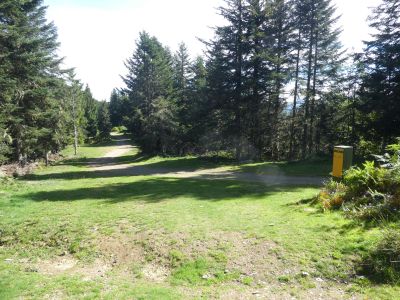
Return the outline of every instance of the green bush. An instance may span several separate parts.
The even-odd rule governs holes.
[[[378,144],[371,141],[367,141],[363,139],[361,139],[358,146],[358,154],[362,157],[369,157],[373,154],[375,153],[379,153],[380,149],[379,145],[376,145]]]
[[[355,167],[346,172],[342,181],[340,182],[333,180],[327,182],[317,197],[317,202],[326,210],[342,208],[350,218],[351,217],[370,221],[375,220],[379,221],[399,218],[400,202],[400,167],[388,169],[382,167],[376,166],[374,162],[365,162],[362,167]]]
[[[324,210],[336,209],[341,207],[343,204],[345,200],[346,195],[348,188],[341,182],[331,179],[330,181],[326,182],[324,187],[318,196],[318,201],[322,206]]]
[[[362,168],[358,167],[352,168],[346,172],[343,179],[343,183],[347,186],[349,193],[353,196],[358,196],[363,195],[366,191],[370,190],[381,189],[385,186],[385,179],[388,178],[388,170],[382,168],[376,167],[374,162],[368,161],[364,163]]]
[[[363,264],[362,273],[368,276],[372,279],[376,281],[387,283],[391,283],[400,284],[400,229],[389,229],[385,234],[382,240],[368,256],[364,259]]]

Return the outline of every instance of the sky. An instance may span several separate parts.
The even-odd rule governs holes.
[[[45,0],[44,2],[48,7],[47,19],[54,22],[58,29],[59,40],[61,44],[59,51],[60,56],[65,58],[65,67],[74,67],[78,78],[84,83],[89,85],[94,97],[99,100],[108,100],[113,88],[124,87],[120,75],[126,75],[124,61],[132,55],[139,32],[144,30],[157,37],[163,44],[169,46],[174,52],[180,42],[185,42],[189,49],[192,56],[201,55],[204,47],[197,38],[208,39],[212,38],[213,34],[212,26],[222,24],[223,21],[215,9],[222,4],[224,0],[73,0]],[[338,25],[342,27],[343,31],[341,38],[345,47],[351,49],[362,50],[362,40],[367,40],[369,36],[369,30],[366,20],[370,12],[370,8],[378,5],[381,0],[333,0],[337,7],[337,13],[342,16]]]

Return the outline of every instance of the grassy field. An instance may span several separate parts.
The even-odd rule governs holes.
[[[370,249],[381,234],[381,229],[346,220],[341,213],[324,213],[309,204],[318,191],[318,187],[276,186],[272,187],[250,182],[149,176],[105,176],[101,173],[88,175],[86,163],[114,149],[114,143],[97,146],[82,147],[78,158],[65,161],[55,166],[38,170],[34,175],[0,187],[0,299],[247,299],[317,299],[344,299],[348,298],[373,299],[396,299],[400,293],[399,286],[377,285],[354,273],[361,255]],[[264,174],[323,175],[329,170],[326,162],[274,164],[258,164],[236,165],[192,158],[179,159],[149,158],[134,150],[116,159],[118,163],[185,170],[221,167],[240,172],[256,172]]]
[[[136,165],[144,165],[157,168],[167,168],[181,170],[197,170],[213,168],[221,168],[228,171],[232,171],[248,173],[253,173],[265,175],[277,175],[300,176],[329,176],[332,168],[331,162],[326,159],[318,159],[311,161],[287,162],[261,162],[237,164],[233,161],[228,159],[209,158],[187,157],[181,158],[145,157],[139,155],[134,155],[134,153],[129,153],[131,154],[120,158],[120,162],[136,160]]]

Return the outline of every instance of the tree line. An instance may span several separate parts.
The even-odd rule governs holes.
[[[400,134],[399,75],[400,71],[399,50],[399,2],[395,0],[383,0],[381,5],[373,10],[369,21],[371,28],[376,32],[366,44],[363,52],[349,54],[340,42],[341,29],[337,26],[339,18],[331,0],[226,0],[224,5],[217,11],[226,20],[225,25],[214,28],[214,38],[204,42],[206,49],[204,56],[192,59],[185,45],[181,44],[177,52],[173,53],[156,38],[145,32],[140,33],[133,55],[126,61],[127,73],[124,77],[125,87],[114,91],[110,100],[112,122],[115,126],[123,124],[129,128],[138,144],[146,151],[166,155],[198,154],[224,152],[239,160],[252,159],[300,159],[330,152],[334,144],[345,144],[354,145],[360,154],[367,154],[383,148]]]
[[[302,159],[330,152],[334,144],[347,144],[355,146],[360,155],[379,152],[400,136],[400,107],[399,103],[400,61],[399,0],[385,0],[370,13],[369,24],[374,33],[362,52],[349,54],[339,41],[341,30],[337,25],[339,18],[331,0],[227,0],[217,11],[226,20],[225,25],[214,27],[214,38],[203,41],[206,49],[203,56],[192,58],[184,42],[174,54],[156,38],[145,32],[140,33],[133,55],[126,61],[127,73],[123,78],[126,87],[114,90],[109,103],[96,101],[88,88],[76,80],[72,70],[63,69],[62,60],[57,54],[58,45],[56,27],[45,19],[46,9],[41,0],[20,1],[4,0],[0,2],[0,164],[12,160],[22,163],[39,158],[47,158],[49,153],[57,153],[66,146],[108,137],[111,126],[126,126],[144,151],[163,155],[210,154],[226,154],[239,160],[256,159]]]
[[[68,145],[77,145],[86,140],[103,136],[108,136],[111,124],[109,118],[108,104],[99,102],[94,99],[88,86],[84,87],[75,77],[72,69],[62,69],[62,60],[57,54],[58,45],[57,38],[57,31],[53,23],[49,23],[46,19],[46,9],[41,0],[20,1],[10,0],[2,0],[0,4],[0,164],[9,161],[17,161],[22,164],[32,160],[43,158],[47,160],[50,153],[57,153]]]

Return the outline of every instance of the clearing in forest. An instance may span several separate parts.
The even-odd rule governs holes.
[[[123,137],[114,137],[113,143],[80,148],[80,157],[41,170],[0,190],[0,298],[82,299],[335,299],[394,298],[400,292],[399,288],[384,285],[376,286],[354,273],[361,253],[368,250],[380,235],[379,228],[370,229],[345,219],[339,211],[325,214],[308,203],[315,196],[327,167],[326,163],[316,162],[307,164],[251,164],[243,165],[225,164],[194,158],[153,158],[143,155]]]

